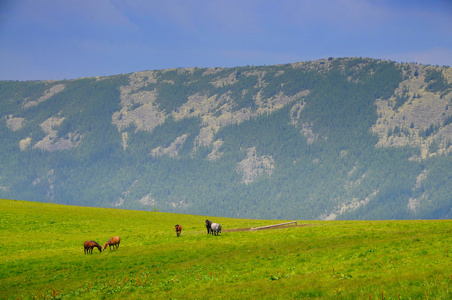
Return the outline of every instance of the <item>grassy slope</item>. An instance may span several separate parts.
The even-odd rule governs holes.
[[[182,215],[163,213],[78,207],[7,200],[0,200],[0,298],[62,297],[67,298],[185,298],[310,298],[366,299],[371,298],[399,299],[446,299],[451,296],[452,278],[452,220],[422,221],[366,221],[298,222],[306,226],[260,231],[225,231],[232,229],[274,224],[272,220],[247,220],[216,218],[211,220],[221,223],[225,230],[219,237],[207,236],[204,226],[205,216]],[[90,255],[83,255],[83,240],[93,239],[102,244],[113,235],[121,236],[121,244],[118,250],[100,253],[97,249]],[[177,238],[173,228],[177,222],[183,226],[182,236]]]

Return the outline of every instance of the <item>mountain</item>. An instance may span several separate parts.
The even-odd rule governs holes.
[[[282,65],[227,68],[199,68],[155,70],[113,76],[54,81],[0,81],[0,197],[72,205],[109,207],[246,218],[293,219],[373,219],[452,218],[452,68],[361,58],[329,58],[320,60]]]

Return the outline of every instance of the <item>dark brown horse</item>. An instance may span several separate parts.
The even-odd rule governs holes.
[[[211,231],[211,228],[212,222],[208,220],[206,220],[205,225],[206,223],[207,233],[208,235]]]
[[[92,241],[85,241],[84,244],[84,253],[87,254],[92,254],[93,250],[94,247],[98,248],[99,251],[102,252],[102,249],[100,245],[96,242],[91,240]]]
[[[119,248],[120,241],[120,237],[116,236],[111,238],[104,244],[103,249],[104,251],[108,245],[111,251],[111,249],[112,245],[114,249],[115,249]]]
[[[182,229],[182,226],[178,224],[176,225],[175,226],[175,230],[177,234],[177,237],[179,237],[181,233]]]

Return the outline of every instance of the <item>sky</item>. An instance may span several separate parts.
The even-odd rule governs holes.
[[[196,67],[227,67],[272,65],[314,60],[332,57],[366,57],[424,64],[452,66],[452,0],[233,0],[0,0],[0,80],[55,80],[123,74],[147,70]]]

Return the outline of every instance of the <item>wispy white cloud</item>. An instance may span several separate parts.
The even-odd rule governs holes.
[[[245,50],[227,49],[219,51],[219,57],[226,61],[235,61],[239,64],[231,65],[226,65],[227,67],[231,67],[249,65],[268,65],[277,64],[300,61],[302,59],[300,57],[290,53],[279,52],[275,52],[262,50]]]
[[[386,58],[399,62],[415,62],[420,64],[424,64],[444,66],[452,66],[452,49],[440,47],[438,48],[433,48],[422,51],[417,51],[407,52],[392,54],[388,54]]]
[[[31,24],[37,24],[50,27],[59,26],[67,26],[70,24],[88,25],[105,27],[116,26],[129,26],[130,22],[117,8],[110,0],[79,0],[75,1],[65,0],[41,0],[37,1],[31,0],[23,0],[15,2],[14,7],[14,14],[26,19]]]
[[[0,0],[0,8],[7,12],[0,11],[0,53],[8,54],[0,57],[0,79],[43,79],[55,76],[47,74],[68,74],[61,77],[92,76],[114,72],[121,73],[149,69],[198,66],[202,67],[276,64],[330,57],[354,56],[387,59],[403,62],[411,61],[428,64],[452,65],[452,0],[417,1],[403,0],[386,1],[374,0],[198,0],[36,0]]]
[[[160,23],[171,24],[183,31],[190,31],[190,32],[211,30],[226,33],[236,34],[244,31],[247,32],[254,31],[261,20],[257,9],[262,6],[260,2],[239,0],[221,1],[200,0],[196,1],[180,1],[168,0],[166,1],[132,1],[124,2],[114,1],[117,6],[133,14],[140,15],[145,18],[156,20]]]
[[[327,24],[337,26],[351,26],[357,23],[362,23],[364,19],[367,22],[374,22],[380,20],[384,15],[382,9],[379,8],[372,5],[366,1],[358,1],[354,0],[344,1],[332,1],[322,0],[310,1],[291,1],[283,2],[281,9],[281,20],[284,22],[289,22],[292,24],[304,26],[323,24]]]

